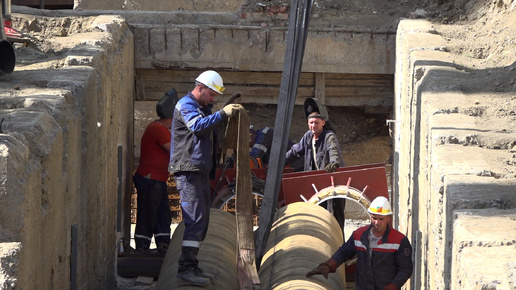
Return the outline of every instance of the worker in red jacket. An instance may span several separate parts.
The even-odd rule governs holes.
[[[140,156],[139,165],[133,177],[133,181],[137,192],[137,215],[136,226],[134,235],[137,252],[144,252],[148,250],[153,236],[159,252],[164,253],[167,251],[170,240],[171,232],[171,213],[169,205],[167,186],[166,182],[169,178],[168,165],[169,155],[171,143],[171,133],[170,131],[174,109],[178,99],[176,91],[173,89],[163,96],[156,106],[156,112],[159,118],[148,125],[141,139]]]
[[[412,252],[412,248],[409,241],[405,235],[389,226],[392,215],[391,205],[385,197],[380,196],[375,198],[368,209],[371,220],[371,224],[360,228],[354,231],[348,240],[334,253],[330,259],[325,262],[320,264],[315,268],[306,274],[307,278],[316,275],[323,275],[326,279],[329,273],[334,273],[339,266],[356,255],[357,259],[356,283],[355,289],[396,290],[401,288],[411,276],[413,271]]]

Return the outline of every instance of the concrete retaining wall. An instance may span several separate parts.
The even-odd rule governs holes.
[[[506,106],[512,94],[475,88],[475,78],[486,78],[492,71],[475,70],[475,60],[447,53],[445,40],[441,38],[429,22],[414,20],[400,21],[396,43],[395,102],[393,182],[396,211],[395,225],[410,238],[415,250],[415,272],[411,281],[411,289],[486,289],[495,285],[504,289],[501,285],[507,285],[514,275],[514,250],[506,251],[514,242],[516,231],[513,220],[502,217],[515,215],[516,197],[514,193],[516,169],[509,165],[514,157],[514,149],[506,147],[516,136],[511,132],[514,128],[496,128],[487,120],[473,113],[482,110]],[[492,226],[502,222],[503,230],[493,230]]]
[[[131,181],[128,169],[132,163],[134,71],[133,58],[133,35],[125,21],[119,17],[100,16],[92,18],[84,28],[95,31],[66,53],[61,60],[63,67],[35,77],[31,65],[18,67],[9,78],[4,78],[0,92],[0,115],[4,120],[0,137],[0,166],[1,170],[0,197],[0,256],[1,262],[0,289],[113,289],[115,285],[115,265],[118,239],[126,221],[118,220],[119,192],[127,192]],[[51,18],[28,16],[44,27]],[[72,242],[72,228],[78,230]],[[35,85],[28,81],[34,77],[38,81]],[[16,89],[8,83],[20,84]]]
[[[231,11],[236,11],[240,9],[241,3],[237,1],[215,0],[195,0],[197,1],[179,0],[170,1],[162,0],[146,1],[128,0],[113,0],[109,1],[87,0],[74,0],[74,9],[81,9],[128,10],[153,11],[174,11],[181,10],[218,12]]]
[[[219,69],[243,71],[281,72],[283,68],[286,47],[287,27],[266,28],[258,26],[243,26],[236,23],[232,25],[202,24],[175,25],[171,27],[167,24],[145,24],[131,23],[134,27],[135,41],[135,69],[205,69],[207,64],[214,68]],[[394,44],[395,36],[393,31],[377,31],[370,29],[364,29],[314,28],[309,31],[303,64],[303,71],[310,72],[341,73],[361,73],[392,74],[394,66]]]

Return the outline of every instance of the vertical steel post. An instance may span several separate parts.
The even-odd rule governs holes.
[[[74,223],[71,227],[71,250],[70,271],[70,290],[74,290],[78,289],[77,281],[78,281],[77,277],[78,257],[78,225]]]
[[[118,180],[117,197],[117,232],[120,233],[122,232],[122,212],[123,214],[122,206],[123,194],[122,190],[123,186],[122,187],[123,177],[123,163],[122,159],[123,155],[123,146],[118,146],[118,152],[117,156],[118,166],[117,176]]]
[[[6,39],[6,36],[4,28],[4,9],[5,11],[4,4],[5,6],[4,0],[0,0],[0,41]]]

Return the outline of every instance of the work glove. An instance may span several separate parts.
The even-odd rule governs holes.
[[[242,108],[243,108],[242,105],[238,104],[229,104],[229,105],[224,106],[222,110],[228,118],[229,117],[234,116],[235,113]]]
[[[339,164],[337,163],[330,163],[326,165],[324,169],[325,169],[325,171],[329,173],[334,172],[336,171],[339,166]]]
[[[384,286],[382,290],[397,290],[399,289],[395,284],[391,283],[389,284],[385,286]]]

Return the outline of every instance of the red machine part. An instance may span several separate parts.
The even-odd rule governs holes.
[[[232,186],[236,181],[236,168],[217,168],[215,175],[215,179],[210,180],[211,194],[211,198],[212,202],[211,207],[218,208],[230,199],[236,194],[229,192]],[[251,168],[251,174],[257,178],[265,180],[266,176],[266,168]]]
[[[210,180],[212,207],[218,208],[229,199],[235,195],[228,192],[230,185],[234,184],[236,179],[236,168],[217,168],[215,175],[215,179]],[[265,182],[267,174],[267,168],[251,168],[251,175],[256,178],[264,181]],[[280,190],[280,193],[278,203],[279,206],[284,206],[283,195]],[[295,170],[291,167],[284,167],[284,174],[291,173]],[[256,194],[263,194],[263,192],[260,192]]]
[[[17,30],[12,27],[12,21],[9,19],[4,19],[4,29],[6,38],[9,42],[14,43],[16,42],[21,43],[26,43],[29,41],[28,37],[21,32]]]
[[[370,164],[366,165],[352,166],[340,168],[335,173],[328,173],[323,170],[284,174],[282,181],[280,196],[279,200],[284,200],[284,205],[299,201],[308,200],[321,189],[332,186],[345,185],[351,186],[360,190],[371,201],[378,196],[383,196],[389,199],[385,167],[385,164]]]
[[[285,168],[277,204],[281,207],[294,202],[303,201],[302,196],[305,200],[309,200],[317,191],[330,186],[346,185],[351,186],[362,191],[365,196],[371,201],[378,196],[383,196],[389,199],[385,167],[384,163],[366,165],[352,166],[340,168],[335,173],[328,173],[324,170],[303,172],[293,172],[293,168],[287,167]],[[235,182],[236,178],[236,170],[233,168],[217,168],[215,179],[211,180],[212,198],[212,206],[216,205],[218,200],[228,198],[227,190],[229,185]],[[267,174],[267,168],[251,168],[252,176],[265,181]]]

